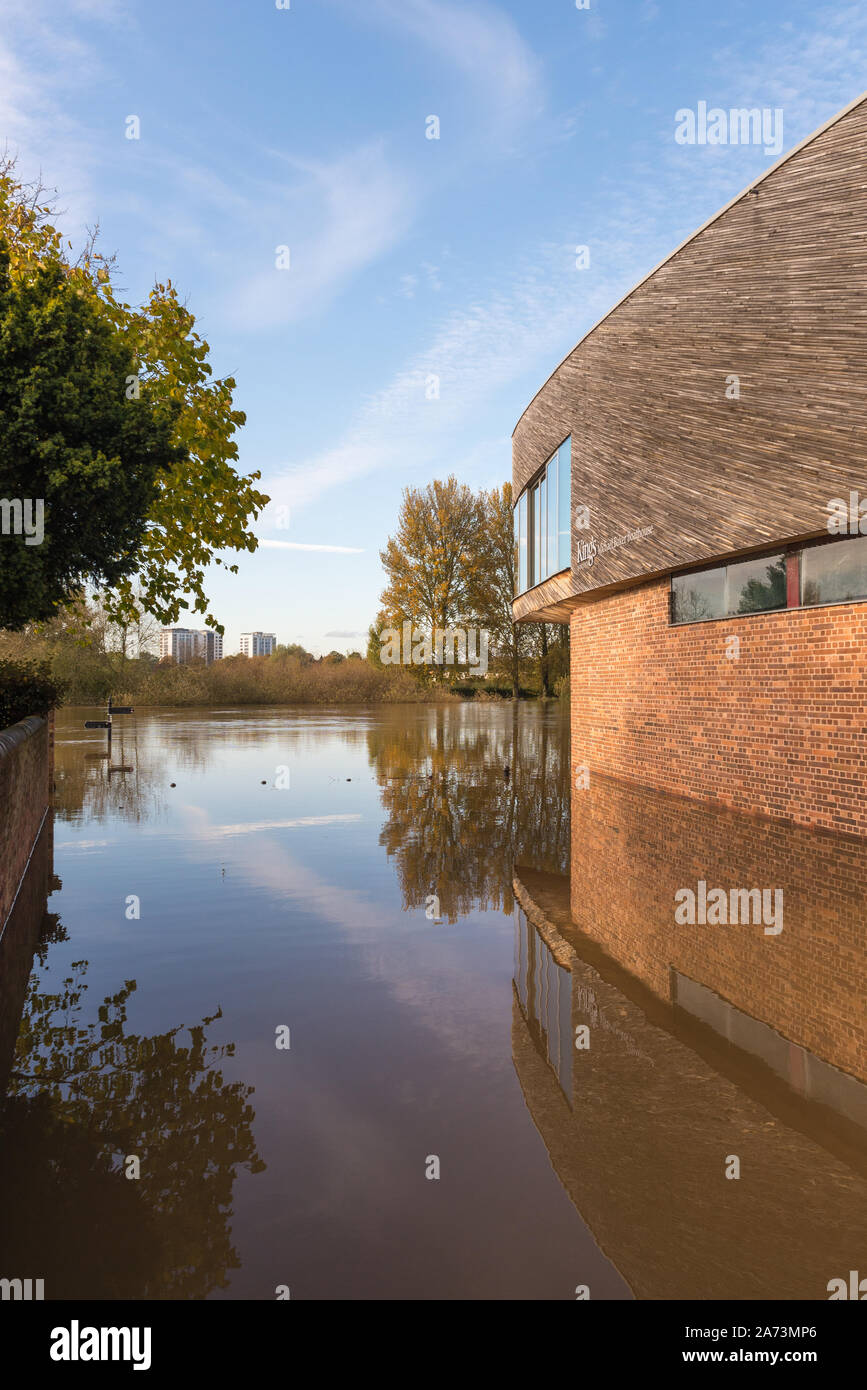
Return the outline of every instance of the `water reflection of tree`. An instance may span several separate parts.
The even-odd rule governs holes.
[[[569,734],[567,716],[562,710],[465,706],[457,709],[438,708],[407,722],[406,712],[385,718],[367,732],[370,760],[376,771],[387,818],[379,840],[396,863],[406,909],[424,907],[428,895],[437,894],[442,916],[450,923],[476,908],[513,909],[512,878],[516,862],[555,872],[567,872],[569,854]]]
[[[127,1031],[127,1002],[137,986],[130,980],[100,1005],[96,1021],[86,1022],[84,1007],[86,961],[76,961],[58,993],[42,992],[37,972],[31,978],[8,1093],[0,1111],[0,1201],[4,1206],[4,1253],[10,1268],[39,1272],[49,1297],[199,1298],[227,1283],[227,1272],[239,1264],[228,1224],[233,1183],[239,1165],[257,1173],[264,1168],[252,1138],[251,1087],[225,1082],[218,1063],[234,1054],[234,1044],[208,1045],[205,1030],[221,1016],[219,1011],[196,1026],[144,1037]],[[126,1178],[123,1159],[132,1154],[142,1160],[139,1180]]]

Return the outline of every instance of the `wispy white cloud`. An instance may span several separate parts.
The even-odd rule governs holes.
[[[332,295],[355,274],[390,250],[409,229],[418,197],[413,180],[390,161],[381,140],[353,150],[330,163],[284,160],[296,176],[277,205],[256,212],[257,226],[268,225],[274,247],[262,250],[269,262],[241,283],[234,296],[233,317],[241,328],[261,329],[297,320],[316,308],[320,311]],[[277,246],[289,246],[289,268],[277,269]]]
[[[464,74],[476,96],[479,109],[485,113],[486,129],[496,128],[501,137],[513,127],[540,113],[545,102],[541,63],[508,14],[486,3],[454,3],[450,0],[374,0],[365,10],[368,16],[412,37],[453,69]]]
[[[553,362],[616,297],[615,280],[607,273],[591,276],[575,269],[575,257],[570,247],[550,245],[540,248],[537,261],[501,275],[501,282],[510,288],[495,290],[447,316],[427,347],[419,351],[384,389],[367,401],[343,439],[335,446],[265,480],[266,488],[296,509],[311,503],[329,491],[375,471],[390,469],[407,480],[449,459],[447,471],[454,471],[467,457],[466,432],[480,406],[542,361]],[[509,433],[515,420],[507,420],[501,442],[501,478],[510,473]],[[486,448],[485,470],[490,470],[490,448]]]
[[[304,543],[283,541],[265,538],[259,540],[259,546],[263,548],[308,551],[315,551],[354,554],[360,554],[364,553],[363,549],[339,545],[315,543]]]
[[[336,813],[322,816],[299,817],[294,819],[230,824],[208,824],[202,821],[197,828],[197,836],[203,840],[220,840],[250,834],[256,834],[284,829],[301,829],[336,824],[361,822],[362,816],[357,813]]]
[[[783,153],[791,149],[864,91],[867,68],[867,9],[862,5],[846,4],[816,8],[814,25],[775,27],[763,44],[730,44],[714,52],[699,91],[694,80],[684,86],[683,99],[674,103],[657,134],[653,171],[643,168],[636,192],[651,215],[682,205],[685,211],[684,236],[732,198],[774,162],[775,156],[765,155],[759,147],[744,145],[677,145],[674,139],[676,108],[693,108],[700,98],[727,110],[735,107],[783,109]],[[696,220],[690,210],[702,199],[702,214]]]
[[[734,46],[722,49],[713,56],[721,81],[721,99],[714,104],[782,106],[786,114],[786,147],[790,147],[812,132],[845,104],[840,92],[848,92],[850,101],[864,90],[867,70],[867,10],[861,3],[815,8],[816,27],[803,27],[796,31],[784,27],[774,32],[765,45],[746,56]]]
[[[624,192],[624,177],[617,180],[617,196],[590,210],[579,239],[591,245],[594,273],[577,273],[569,246],[547,245],[524,267],[500,267],[499,284],[510,287],[479,296],[447,317],[427,348],[420,350],[396,377],[360,409],[351,427],[335,446],[276,475],[269,484],[296,507],[311,503],[332,489],[375,471],[399,470],[401,477],[467,461],[466,433],[483,406],[489,406],[500,390],[539,368],[538,386],[563,353],[678,241],[661,244],[659,227],[669,227],[672,201],[683,207],[685,237],[762,170],[754,151],[751,165],[738,164],[739,149],[724,150],[736,160],[700,163],[695,148],[675,145],[673,111],[670,146],[667,132],[660,132],[668,168],[660,180],[659,154],[629,172],[630,191]],[[734,104],[786,105],[788,118],[786,148],[797,142],[857,94],[867,59],[867,11],[848,4],[829,14],[808,34],[776,31],[760,53],[746,57],[728,49],[714,59],[726,82],[718,100],[730,93]],[[417,26],[438,7],[428,0],[410,7],[410,23]],[[504,420],[502,476],[510,474],[509,435],[515,420]],[[437,377],[439,394],[429,399],[427,387]],[[491,442],[487,441],[485,467],[490,468]]]
[[[69,231],[77,236],[94,217],[93,186],[96,175],[97,153],[85,127],[70,114],[71,101],[85,79],[90,84],[101,84],[107,76],[97,45],[101,25],[123,26],[130,22],[128,7],[124,0],[72,0],[61,8],[44,0],[3,0],[0,34],[0,146],[19,157],[19,172],[26,178],[43,178],[49,189],[63,177],[58,202]]]

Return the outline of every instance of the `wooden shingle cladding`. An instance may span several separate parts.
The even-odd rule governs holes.
[[[555,575],[519,596],[513,603],[513,616],[516,621],[526,620],[568,623],[574,603],[571,571],[565,571],[560,574]]]
[[[572,435],[572,570],[567,582],[557,580],[557,619],[585,596],[679,568],[827,534],[827,503],[854,490],[867,497],[867,95],[756,183],[636,288],[574,348],[528,406],[513,435],[513,486],[516,496],[566,435]],[[516,620],[553,615],[544,585],[514,602]],[[596,545],[594,563],[576,562],[579,545]],[[590,528],[576,527],[576,508],[589,508]],[[727,378],[739,377],[739,399],[726,398]],[[648,530],[640,539],[628,539],[628,532]]]

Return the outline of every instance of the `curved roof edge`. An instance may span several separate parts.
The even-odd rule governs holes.
[[[591,326],[564,356],[537,390],[522,412],[512,432],[512,439],[522,420],[537,398],[568,359],[584,341],[643,285],[704,231],[799,152],[852,111],[867,100],[866,90],[825,122],[786,153],[708,219],[669,253],[638,281],[599,318]]]

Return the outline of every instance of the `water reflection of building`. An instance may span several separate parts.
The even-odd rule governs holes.
[[[524,912],[518,908],[516,915],[515,968],[515,986],[522,1014],[530,1034],[538,1049],[553,1070],[567,1103],[571,1106],[572,1082],[572,981],[570,968],[559,963],[557,957],[540,930],[531,926]]]
[[[863,1026],[864,983],[867,978],[867,843],[704,804],[597,775],[589,787],[572,792],[571,909],[575,924],[660,998],[700,1012],[710,1006],[685,982],[695,981],[742,1013],[774,1030],[791,1044],[862,1080],[867,1080],[867,1042]],[[783,919],[780,934],[767,935],[763,925],[679,925],[675,919],[677,893],[702,883],[727,890],[760,888],[782,893]],[[722,1024],[723,1012],[712,1013]]]
[[[867,850],[848,840],[740,816],[599,778],[574,798],[572,879],[518,867],[514,887],[518,908],[513,1030],[513,1057],[524,1097],[560,1180],[601,1247],[639,1298],[655,1299],[827,1299],[827,1281],[860,1266],[867,1243],[867,1090],[861,1025],[865,970],[864,911]],[[688,927],[674,924],[674,891],[701,878],[724,885],[782,884],[786,893],[784,931],[772,938],[756,926]],[[575,1048],[576,1028],[587,1028],[588,1048]],[[740,1162],[740,1178],[725,1177],[733,1156]]]

